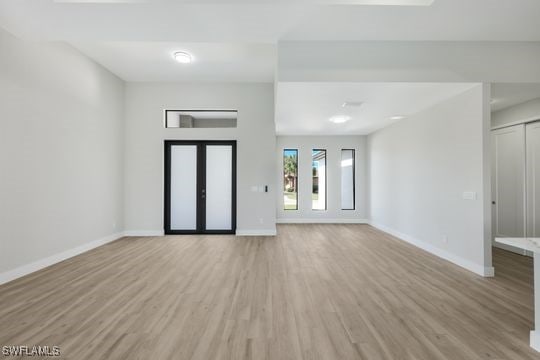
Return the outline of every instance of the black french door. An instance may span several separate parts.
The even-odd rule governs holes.
[[[231,234],[236,232],[236,141],[191,141],[165,140],[165,193],[164,226],[165,234]]]

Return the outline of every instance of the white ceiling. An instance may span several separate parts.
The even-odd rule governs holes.
[[[280,40],[452,40],[456,41],[493,40],[540,41],[540,27],[537,22],[540,11],[540,0],[435,0],[431,6],[371,6],[357,4],[382,2],[371,0],[155,0],[129,2],[117,1],[113,3],[100,1],[60,2],[49,0],[1,0],[0,5],[0,25],[15,34],[50,40],[85,41],[141,41],[275,43]],[[397,3],[411,0],[381,1]]]
[[[434,0],[430,6],[396,6],[396,4],[429,5],[432,0],[56,0],[0,0],[0,26],[18,36],[34,40],[66,41],[128,81],[255,81],[269,81],[275,74],[275,46],[279,41],[298,40],[357,40],[382,41],[386,40],[475,41],[540,41],[540,27],[538,23],[540,0]],[[187,71],[171,61],[170,50],[190,48],[198,61]]]
[[[491,108],[492,112],[501,110],[533,99],[540,98],[540,84],[536,83],[496,83],[492,84],[491,93],[492,103]]]
[[[398,121],[390,119],[393,115],[410,116],[467,90],[478,84],[470,83],[294,83],[277,83],[276,116],[276,130],[278,135],[318,135],[322,134],[335,135],[368,134]],[[351,117],[350,121],[344,124],[335,124],[327,120],[334,115],[347,115]],[[364,103],[357,108],[343,108],[342,104],[348,101],[359,101]]]
[[[213,82],[273,82],[275,70],[276,58],[275,46],[271,44],[239,44],[205,43],[140,42],[108,42],[98,43],[74,42],[74,46],[95,60],[126,81],[153,82]],[[194,56],[193,62],[189,64],[178,64],[171,55],[176,51],[187,51]]]

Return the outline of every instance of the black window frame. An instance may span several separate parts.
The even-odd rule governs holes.
[[[282,170],[282,176],[283,180],[285,177],[285,173],[284,168],[285,164],[284,162],[285,156],[285,152],[290,151],[294,151],[296,154],[296,175],[295,173],[296,181],[296,196],[295,207],[294,209],[290,208],[286,208],[284,202],[283,209],[285,211],[298,211],[299,209],[299,149],[295,148],[284,148],[282,154],[282,156],[283,160],[281,172]],[[280,190],[284,192],[285,188],[285,183],[283,183],[283,188]]]
[[[341,210],[346,211],[352,211],[356,210],[356,149],[350,148],[343,148],[345,149],[341,149],[340,156],[340,161],[343,161],[343,151],[352,151],[352,160],[353,190],[353,206],[351,209],[343,208],[342,205],[344,204],[340,204]],[[341,192],[344,190],[340,188]],[[341,182],[341,177],[340,179],[340,184]],[[342,176],[342,173],[339,175]]]
[[[314,211],[327,211],[328,209],[328,164],[327,149],[313,148],[311,154],[311,176],[312,182],[310,198],[311,198],[311,210]],[[324,205],[325,205],[324,209],[313,209],[313,198],[312,200],[313,192],[313,156],[314,152],[324,152],[325,164],[325,201]]]

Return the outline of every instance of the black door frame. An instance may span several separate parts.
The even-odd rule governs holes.
[[[165,234],[234,234],[236,231],[236,209],[237,187],[237,164],[236,141],[234,140],[171,140],[164,140],[164,147],[165,172],[164,181],[164,230]],[[170,226],[170,209],[171,203],[170,199],[171,189],[171,147],[175,145],[197,145],[197,230],[173,230]],[[205,199],[206,175],[206,145],[228,145],[232,146],[232,190],[231,229],[217,230],[206,230],[206,203]]]

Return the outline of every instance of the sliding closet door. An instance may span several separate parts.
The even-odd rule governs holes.
[[[540,237],[540,122],[527,124],[526,129],[527,157],[527,236],[532,237]]]
[[[492,186],[493,212],[493,237],[521,237],[525,236],[525,140],[524,125],[518,125],[492,131]]]
[[[197,145],[172,145],[170,151],[170,229],[174,231],[197,231],[197,155],[198,149]]]
[[[166,234],[223,233],[234,233],[236,228],[236,141],[174,141],[165,141],[165,190],[164,229]]]
[[[205,203],[206,207],[205,226],[206,230],[232,230],[233,212],[233,205],[232,201],[233,197],[233,145],[206,145],[206,199]]]

